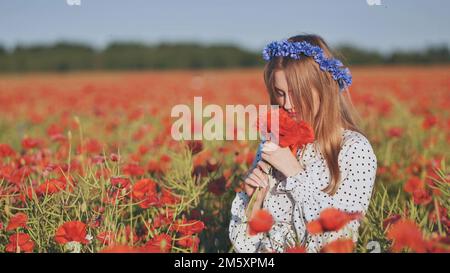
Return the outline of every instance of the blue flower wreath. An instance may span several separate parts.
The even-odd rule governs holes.
[[[318,46],[313,45],[305,41],[297,42],[290,42],[286,40],[274,41],[267,45],[263,50],[262,54],[264,60],[268,61],[275,57],[287,57],[299,60],[301,54],[311,57],[319,64],[321,70],[330,72],[334,80],[338,82],[341,91],[352,84],[352,76],[348,68],[344,68],[342,62],[339,60],[334,58],[330,59],[326,58],[322,49]]]

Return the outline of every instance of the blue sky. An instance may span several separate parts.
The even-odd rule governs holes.
[[[450,44],[450,1],[446,0],[380,0],[384,6],[369,6],[366,0],[274,0],[270,1],[264,0],[81,0],[81,6],[69,6],[66,0],[0,0],[0,45],[10,48],[17,44],[48,43],[63,40],[82,42],[100,48],[115,40],[129,40],[156,43],[163,41],[194,41],[208,44],[224,42],[231,43],[251,49],[260,50],[268,41],[281,39],[304,32],[320,34],[332,45],[348,42],[366,48],[389,52],[395,49],[419,49],[431,44]]]

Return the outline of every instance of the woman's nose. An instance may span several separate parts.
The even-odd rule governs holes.
[[[286,110],[291,110],[293,108],[292,105],[291,100],[289,95],[288,95],[286,96],[285,97],[284,109]]]

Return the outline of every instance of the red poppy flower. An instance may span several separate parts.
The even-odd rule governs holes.
[[[171,226],[171,230],[174,231],[179,232],[183,235],[192,235],[198,233],[199,233],[205,228],[205,224],[202,221],[198,220],[187,220],[184,218],[181,220],[179,220]]]
[[[114,162],[118,162],[120,159],[119,155],[118,155],[114,153],[113,153],[111,154],[110,155],[110,160]]]
[[[420,205],[424,205],[428,204],[432,201],[432,197],[427,190],[423,189],[418,189],[413,192],[413,200],[415,204]]]
[[[23,148],[26,149],[31,149],[40,147],[41,143],[41,140],[36,139],[32,138],[24,138],[21,143]]]
[[[10,157],[15,155],[15,151],[12,149],[10,145],[6,144],[0,144],[0,158],[6,157]]]
[[[11,235],[9,238],[9,242],[5,249],[6,252],[14,252],[12,253],[21,252],[32,252],[34,248],[34,243],[29,235],[24,233],[18,233]]]
[[[161,194],[159,202],[159,205],[172,205],[177,204],[180,200],[180,198],[173,194],[170,190],[166,188],[162,188],[161,190]]]
[[[26,224],[28,220],[28,216],[26,214],[22,213],[18,213],[11,217],[11,218],[6,229],[8,231],[14,230],[20,227],[26,228]]]
[[[66,188],[66,184],[65,179],[50,179],[39,185],[36,190],[36,193],[40,195],[45,194],[54,194],[59,192],[65,189]]]
[[[354,242],[350,239],[338,239],[325,245],[321,250],[322,253],[349,253],[353,252],[354,248]]]
[[[51,124],[47,129],[47,135],[51,137],[58,135],[62,135],[64,132],[63,128],[56,124]]]
[[[216,159],[212,158],[211,158],[206,161],[206,166],[209,173],[210,171],[210,173],[215,171],[218,170],[219,166],[220,166],[218,161]]]
[[[212,181],[208,184],[208,190],[217,196],[220,196],[225,193],[226,189],[226,181],[224,177],[222,176]]]
[[[147,170],[149,173],[161,175],[164,174],[164,173],[166,170],[162,164],[157,160],[150,160],[147,165]]]
[[[389,136],[394,138],[397,137],[401,137],[403,134],[403,128],[397,127],[393,127],[388,130],[388,134]]]
[[[198,153],[203,150],[203,145],[202,141],[196,140],[192,140],[194,141],[187,141],[187,145],[193,156],[194,155]]]
[[[383,221],[383,228],[385,229],[390,225],[394,224],[395,223],[401,219],[401,215],[397,214],[394,214],[390,216]]]
[[[123,173],[127,175],[134,176],[141,176],[145,174],[145,172],[144,168],[143,168],[137,164],[132,163],[123,167]]]
[[[84,145],[79,145],[81,146],[77,147],[77,152],[80,153],[98,154],[102,153],[103,148],[101,143],[95,139],[89,139],[84,142]]]
[[[312,221],[307,224],[307,230],[312,234],[316,234],[324,232],[334,231],[338,231],[348,223],[353,220],[359,219],[362,216],[361,213],[347,213],[342,211],[335,208],[330,207],[323,210],[320,214],[319,219]]]
[[[289,253],[305,253],[307,252],[305,248],[306,247],[300,246],[295,246],[297,247],[293,247],[286,249],[286,251],[284,252]]]
[[[132,197],[138,201],[140,201],[139,206],[142,208],[148,208],[153,205],[158,205],[159,201],[156,188],[157,184],[153,180],[149,179],[141,179],[133,185],[132,193]]]
[[[138,249],[127,245],[116,245],[114,246],[110,246],[105,248],[100,251],[100,253],[137,253],[142,252]]]
[[[422,126],[424,129],[428,129],[432,127],[436,124],[437,124],[437,120],[438,121],[436,116],[431,115],[427,115],[424,120],[422,124]]]
[[[89,242],[86,238],[86,226],[83,222],[77,221],[69,221],[60,226],[56,232],[55,237],[55,241],[59,244],[66,244],[66,243],[74,241],[75,242],[79,242],[83,244],[87,244]]]
[[[197,252],[200,240],[199,239],[197,236],[185,236],[176,241],[178,246],[185,248],[191,249],[193,253],[194,252]]]
[[[250,219],[249,224],[250,229],[249,231],[251,235],[256,235],[254,234],[268,232],[271,228],[274,223],[274,220],[272,216],[267,210],[261,209],[256,212],[254,216]]]
[[[126,189],[130,188],[131,184],[130,179],[126,178],[117,177],[113,177],[109,180],[111,181],[111,185],[120,189]]]
[[[302,120],[301,121],[297,121],[292,118],[286,110],[280,108],[279,113],[279,120],[278,145],[281,147],[289,147],[294,154],[296,154],[297,149],[301,148],[304,145],[314,142],[315,138],[313,128],[306,122]],[[272,111],[267,111],[267,117],[266,124],[263,126],[268,133],[277,133],[273,129],[271,123],[271,119]],[[264,129],[259,127],[259,120],[258,123],[258,129]],[[267,133],[263,131],[260,133],[264,134]]]
[[[393,242],[391,249],[395,252],[401,252],[404,248],[408,248],[416,252],[426,252],[426,245],[421,231],[415,222],[406,219],[402,219],[390,227],[387,233],[387,238]]]
[[[165,253],[170,252],[170,251],[172,247],[172,239],[170,235],[166,234],[158,234],[160,235],[156,235],[150,240],[145,244],[144,249],[151,250],[151,252],[157,251],[155,252],[161,252]]]
[[[403,188],[405,192],[412,194],[415,190],[420,189],[424,189],[425,185],[424,181],[419,178],[414,176],[415,177],[412,177],[405,183]]]

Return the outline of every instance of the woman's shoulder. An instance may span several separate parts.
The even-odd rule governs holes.
[[[367,154],[372,156],[375,157],[374,149],[373,148],[368,138],[363,134],[357,131],[356,131],[349,129],[343,129],[342,132],[342,151],[346,151],[343,153],[347,153],[351,151],[353,153],[358,153]]]
[[[349,129],[342,129],[342,141],[343,145],[341,146],[347,146],[358,143],[369,144],[370,144],[370,142],[366,136],[360,132]]]

